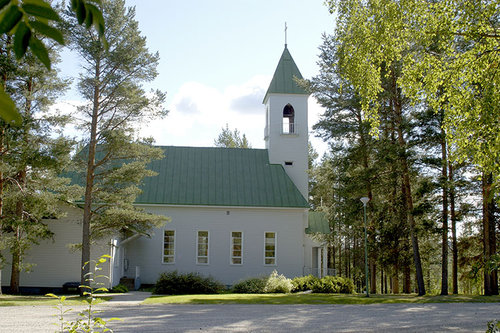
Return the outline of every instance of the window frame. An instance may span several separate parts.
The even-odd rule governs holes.
[[[163,249],[162,256],[162,264],[166,264],[168,265],[175,264],[176,260],[175,261],[176,257],[175,255],[176,253],[176,237],[177,233],[175,229],[164,229],[163,232],[163,242],[162,251]],[[165,256],[166,258],[165,251],[165,233],[169,231],[172,231],[173,233],[173,245],[174,243],[173,252],[173,256],[172,254],[173,261],[171,262],[165,262]]]
[[[210,231],[208,230],[197,230],[196,235],[196,254],[195,252],[196,258],[196,264],[199,265],[209,265],[210,263]],[[202,232],[206,232],[207,234],[206,252],[206,256],[201,256],[199,254],[199,245],[200,247],[199,238],[199,233]],[[200,258],[204,258],[206,257],[206,262],[200,262],[199,260]]]
[[[264,238],[263,257],[263,262],[264,266],[277,266],[277,232],[273,231],[265,231],[264,234]],[[266,247],[267,241],[266,243],[267,237],[265,236],[269,233],[273,233],[274,235],[274,257],[267,257],[266,254]],[[274,259],[274,263],[270,264],[266,263],[266,259]]]
[[[295,121],[295,111],[293,106],[289,103],[288,103],[283,107],[282,116],[282,131],[281,133],[285,135],[292,135],[297,134],[296,130]],[[285,119],[287,120],[285,123]]]
[[[230,231],[230,245],[229,252],[230,250],[229,257],[229,261],[230,265],[240,266],[243,265],[244,241],[244,235],[243,231]],[[233,233],[240,233],[240,237],[241,241],[240,246],[240,256],[233,256],[234,244],[234,240]],[[240,259],[240,263],[235,263],[234,264],[233,259]]]

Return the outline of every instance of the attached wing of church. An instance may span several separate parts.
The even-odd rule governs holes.
[[[263,101],[266,110],[265,135],[266,149],[253,149],[164,146],[165,158],[150,163],[150,168],[158,174],[146,179],[136,205],[152,213],[168,216],[170,220],[164,227],[153,230],[150,237],[135,235],[125,239],[118,237],[94,245],[91,253],[95,257],[105,253],[113,257],[103,273],[111,277],[109,286],[114,286],[126,277],[137,287],[141,284],[154,284],[160,273],[168,271],[193,272],[212,276],[229,286],[241,279],[269,274],[274,270],[290,278],[309,274],[326,275],[326,246],[315,242],[308,234],[319,232],[329,232],[328,223],[321,215],[313,214],[309,217],[308,192],[308,154],[307,93],[296,84],[295,78],[302,77],[286,45]],[[25,261],[35,264],[30,273],[21,273],[21,288],[60,288],[65,282],[80,281],[80,254],[70,250],[68,244],[80,243],[82,213],[78,208],[67,207],[67,218],[48,222],[55,235],[54,241],[43,242],[31,250]],[[10,273],[7,268],[2,275],[2,286],[7,286]]]

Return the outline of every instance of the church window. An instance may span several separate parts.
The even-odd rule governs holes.
[[[295,115],[293,106],[289,103],[284,107],[283,112],[283,134],[291,134],[295,133],[295,126],[294,117]]]
[[[209,232],[207,231],[198,231],[197,236],[197,264],[208,264],[209,262]]]
[[[231,232],[231,259],[230,263],[234,265],[240,265],[244,262],[242,262],[243,256],[243,233],[241,232]]]
[[[175,231],[173,230],[165,230],[164,232],[163,253],[163,263],[175,263]]]
[[[276,265],[276,233],[274,232],[265,232],[264,254],[264,264],[267,265]]]

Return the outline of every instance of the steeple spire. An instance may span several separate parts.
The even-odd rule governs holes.
[[[309,93],[307,92],[295,82],[295,78],[302,79],[303,78],[288,49],[287,48],[287,44],[285,44],[285,49],[284,49],[272,79],[264,98],[264,104],[269,94],[273,93],[284,94],[290,94],[309,95]]]
[[[285,35],[285,48],[287,48],[287,24],[285,20],[285,27],[284,31]]]

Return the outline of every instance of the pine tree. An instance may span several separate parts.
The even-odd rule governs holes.
[[[63,124],[66,118],[48,114],[48,107],[69,83],[59,79],[55,70],[48,71],[29,51],[20,62],[14,63],[9,50],[12,46],[8,38],[3,41],[2,66],[3,82],[6,89],[10,94],[22,116],[22,124],[18,127],[12,127],[2,123],[0,143],[2,170],[0,177],[0,187],[3,237],[12,255],[10,291],[18,294],[20,271],[30,266],[24,262],[25,253],[33,244],[37,244],[41,239],[51,237],[51,232],[47,225],[42,222],[42,217],[58,215],[57,204],[65,192],[64,180],[56,176],[68,162],[71,145],[71,141],[63,137],[55,137],[55,130]],[[51,63],[57,63],[57,49],[50,48]]]
[[[83,169],[85,188],[82,239],[82,268],[90,259],[90,247],[91,239],[117,231],[125,233],[136,232],[144,233],[154,226],[160,225],[167,218],[146,213],[132,205],[140,191],[138,186],[144,177],[154,175],[147,168],[147,164],[153,159],[161,158],[163,150],[151,146],[151,140],[136,138],[136,129],[140,125],[167,114],[163,108],[164,94],[158,90],[146,95],[141,83],[151,81],[156,77],[159,55],[150,53],[146,47],[146,39],[140,35],[134,8],[125,8],[124,0],[107,0],[102,2],[102,9],[106,28],[104,36],[109,46],[105,48],[100,42],[96,32],[87,30],[77,24],[77,20],[69,10],[66,14],[69,34],[72,47],[81,56],[84,70],[81,74],[78,86],[81,94],[87,103],[78,110],[86,118],[82,126],[89,135],[85,140],[85,149],[77,155],[77,164]],[[86,284],[85,277],[87,270],[83,269],[81,277],[82,285]]]
[[[234,131],[231,131],[226,123],[226,127],[221,129],[223,130],[219,135],[214,141],[215,147],[238,148],[251,148],[251,146],[247,139],[245,134],[241,135],[238,129],[234,129]]]

